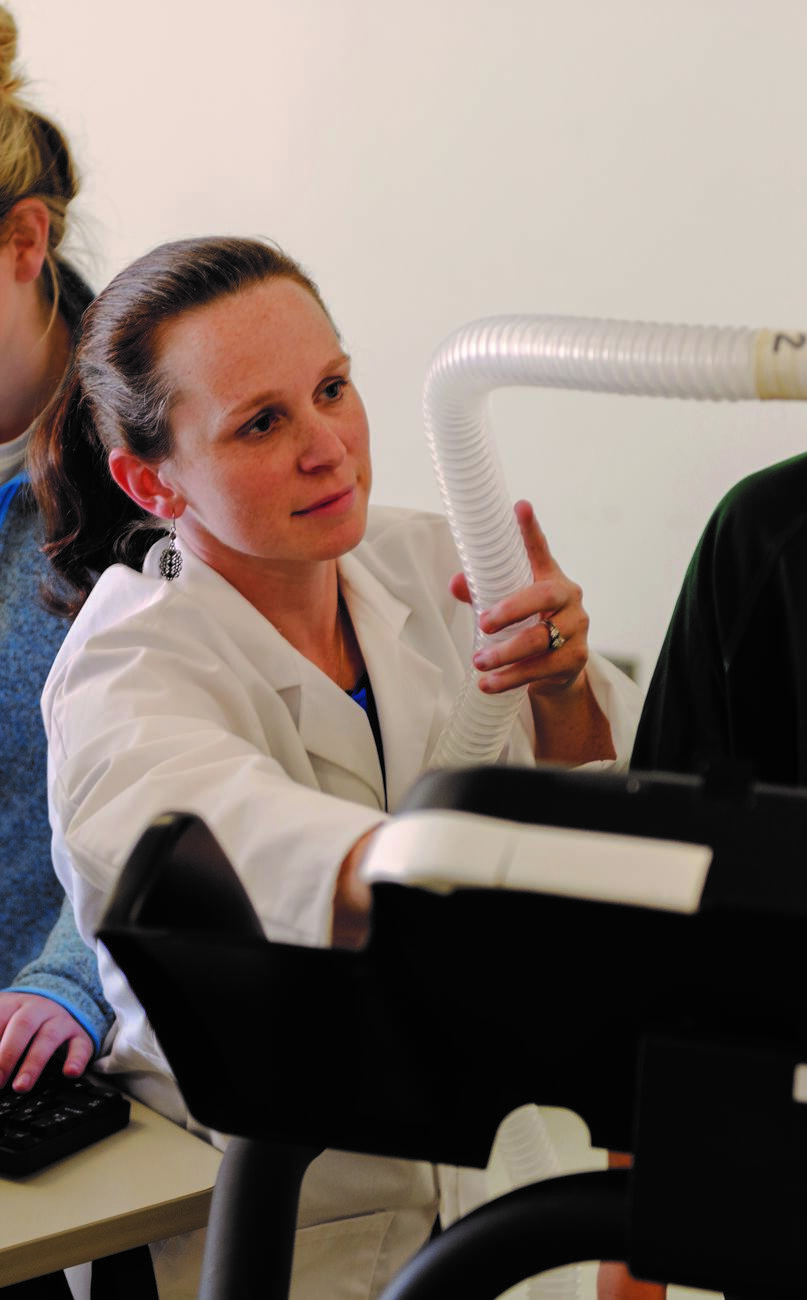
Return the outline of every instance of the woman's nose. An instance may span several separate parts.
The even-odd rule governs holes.
[[[314,472],[322,468],[334,468],[339,466],[345,458],[346,452],[345,443],[337,430],[325,420],[314,418],[306,427],[299,459],[300,468],[305,472]]]

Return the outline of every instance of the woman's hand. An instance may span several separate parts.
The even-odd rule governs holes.
[[[21,1061],[12,1087],[16,1092],[26,1092],[31,1088],[54,1053],[65,1043],[69,1046],[62,1073],[74,1078],[82,1073],[93,1056],[94,1046],[91,1037],[66,1009],[49,997],[19,992],[0,992],[0,1088]]]
[[[548,760],[575,763],[615,756],[609,725],[596,702],[586,675],[589,619],[583,606],[581,588],[566,577],[554,559],[529,502],[520,500],[514,507],[532,571],[533,583],[500,601],[480,615],[479,626],[486,635],[500,632],[535,615],[540,620],[531,626],[518,628],[507,639],[487,644],[474,655],[474,665],[480,674],[478,687],[486,693],[495,694],[527,685],[536,728],[536,756]],[[466,578],[460,573],[451,580],[451,592],[456,598],[471,603]]]
[[[487,645],[474,656],[474,665],[480,673],[479,687],[487,693],[495,694],[521,686],[529,686],[531,694],[554,694],[568,689],[584,670],[588,657],[588,617],[583,607],[581,588],[565,576],[552,556],[546,539],[528,502],[519,500],[514,507],[533,574],[531,585],[503,599],[482,613],[479,621],[482,632],[492,635],[535,615],[542,620],[551,620],[564,641],[557,650],[551,651],[551,630],[542,622],[516,631],[508,639]],[[459,573],[451,582],[452,593],[459,599],[471,602],[465,576]]]
[[[334,893],[332,939],[334,946],[355,949],[362,947],[368,937],[372,900],[371,887],[359,877],[359,867],[370,841],[378,828],[374,828],[359,838],[342,861]]]

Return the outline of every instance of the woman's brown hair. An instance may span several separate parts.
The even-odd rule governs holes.
[[[46,596],[50,609],[68,617],[78,612],[100,573],[117,558],[136,568],[164,526],[152,519],[115,484],[108,470],[108,453],[114,448],[124,449],[155,465],[171,454],[170,389],[160,364],[160,333],[167,324],[183,314],[273,278],[289,278],[304,287],[327,313],[316,285],[292,258],[263,241],[236,237],[209,237],[181,240],[159,246],[119,273],[85,312],[72,364],[58,396],[32,435],[29,456],[31,480],[45,528],[45,550],[55,575]]]

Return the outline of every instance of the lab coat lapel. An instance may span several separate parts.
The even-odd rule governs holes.
[[[270,674],[275,688],[288,709],[313,768],[319,787],[336,796],[385,808],[383,776],[367,714],[342,690],[313,664],[300,654],[272,627],[273,641]]]
[[[437,733],[437,711],[442,671],[406,642],[406,625],[411,613],[410,607],[396,597],[351,554],[343,557],[339,563],[341,585],[360,644],[375,698],[383,740],[386,778],[387,807],[392,811],[397,808],[421,771]]]
[[[330,793],[365,803],[373,802],[382,810],[385,806],[383,776],[369,720],[364,710],[333,682],[301,656],[299,690],[295,689],[299,709],[297,723],[300,738],[311,759],[321,787]],[[285,690],[280,690],[285,700],[293,706]],[[358,789],[357,782],[366,789]]]
[[[384,781],[370,725],[365,712],[313,664],[290,645],[272,623],[221,576],[191,554],[180,579],[193,599],[193,586],[199,584],[213,592],[218,619],[226,625],[259,676],[282,698],[308,757],[316,783],[330,794],[385,808]]]

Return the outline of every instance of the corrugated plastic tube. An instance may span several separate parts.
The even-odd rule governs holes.
[[[446,512],[472,596],[477,622],[477,646],[491,640],[478,630],[478,615],[497,601],[531,583],[531,572],[493,438],[489,415],[490,395],[497,387],[540,386],[625,394],[721,401],[807,398],[807,335],[798,332],[663,324],[537,315],[489,317],[463,326],[446,339],[434,356],[424,384],[424,413],[428,441]],[[494,762],[500,755],[527,688],[487,697],[477,688],[478,675],[472,666],[428,764],[433,767],[460,767]]]

